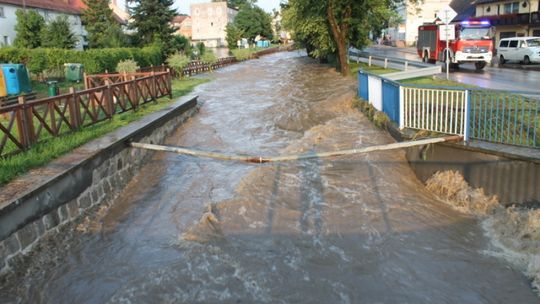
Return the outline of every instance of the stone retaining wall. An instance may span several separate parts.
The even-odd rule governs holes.
[[[17,267],[19,263],[44,237],[60,232],[61,227],[78,219],[90,210],[104,204],[110,204],[117,196],[141,167],[151,157],[152,151],[130,148],[125,144],[130,140],[147,143],[160,143],[176,128],[197,111],[197,96],[183,98],[167,109],[152,114],[142,119],[81,147],[53,162],[46,167],[31,172],[19,181],[23,185],[25,177],[35,179],[34,175],[59,166],[66,167],[60,172],[55,172],[54,176],[45,176],[41,185],[34,185],[22,195],[0,203],[0,273],[4,273]]]

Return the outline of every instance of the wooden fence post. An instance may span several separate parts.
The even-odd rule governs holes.
[[[138,85],[137,80],[135,76],[132,76],[131,78],[130,85],[131,89],[129,93],[133,101],[134,110],[138,109],[139,103],[138,93],[137,89]]]
[[[85,89],[86,90],[90,89],[89,88],[87,73],[85,71],[83,74]]]
[[[171,72],[169,68],[167,68],[167,72],[166,76],[167,82],[167,91],[168,89],[170,99],[173,99],[172,85],[172,81]]]
[[[155,73],[156,72],[152,71],[151,85],[150,92],[153,101],[157,101],[157,91],[156,78]]]
[[[112,119],[115,114],[115,109],[114,102],[111,89],[112,91],[111,85],[109,80],[105,80],[106,87],[105,92],[102,94],[105,94],[105,103],[106,101],[105,109],[106,107],[108,113],[107,114],[109,119]]]
[[[50,120],[51,120],[50,126],[53,132],[54,137],[55,136],[58,136],[59,132],[59,130],[57,127],[55,113],[55,103],[53,102],[48,102],[46,106],[48,107],[48,111],[50,116]]]
[[[20,107],[17,111],[17,126],[19,135],[19,139],[21,143],[25,149],[29,148],[32,144],[36,142],[36,138],[34,130],[32,115],[32,108],[26,106],[26,100],[25,96],[18,96],[18,103]]]
[[[79,104],[75,89],[74,87],[70,87],[68,92],[72,95],[71,96],[68,100],[69,100],[69,109],[70,117],[71,129],[74,130],[80,128],[82,123],[81,120],[80,104]]]

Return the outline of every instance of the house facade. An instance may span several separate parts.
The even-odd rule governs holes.
[[[172,24],[177,29],[176,33],[177,35],[181,35],[190,39],[192,38],[192,18],[189,16],[176,16],[173,20]]]
[[[226,37],[226,28],[227,24],[232,23],[239,11],[228,7],[226,2],[213,2],[211,3],[201,3],[190,5],[192,24],[192,42],[203,42],[208,47],[223,47],[227,46]]]
[[[77,39],[75,49],[83,50],[87,45],[87,33],[81,20],[81,16],[85,8],[83,0],[0,0],[0,46],[8,46],[13,45],[16,35],[15,27],[17,23],[16,11],[20,9],[33,10],[43,16],[46,22],[52,21],[59,16],[66,16],[71,26],[71,31]],[[116,20],[121,23],[126,23],[129,17],[128,13],[116,4],[116,0],[112,0],[111,4]]]
[[[497,45],[501,38],[532,36],[536,36],[540,37],[540,0],[503,1],[499,0],[478,0],[474,2],[476,11],[474,20],[487,20],[491,23]]]
[[[451,0],[424,0],[423,2],[416,4],[406,0],[404,3],[398,6],[397,11],[398,18],[390,22],[390,26],[385,31],[387,38],[394,43],[401,45],[413,46],[416,42],[418,34],[418,27],[427,22],[433,22],[436,18],[437,14],[441,9],[450,4]]]

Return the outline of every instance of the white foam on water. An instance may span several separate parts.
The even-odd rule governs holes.
[[[442,201],[448,204],[458,211],[476,216],[480,221],[485,234],[490,241],[491,248],[483,251],[484,254],[504,259],[522,271],[531,281],[531,286],[540,297],[540,209],[536,210],[512,206],[508,208],[501,206],[496,196],[489,197],[484,194],[483,189],[472,189],[458,172],[447,171],[437,173],[427,181],[427,188],[440,197]]]

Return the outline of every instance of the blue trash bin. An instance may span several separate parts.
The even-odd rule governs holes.
[[[5,64],[1,65],[2,72],[3,71],[6,89],[8,95],[18,95],[22,93],[30,93],[31,89],[29,76],[27,70],[25,66],[21,64]]]

